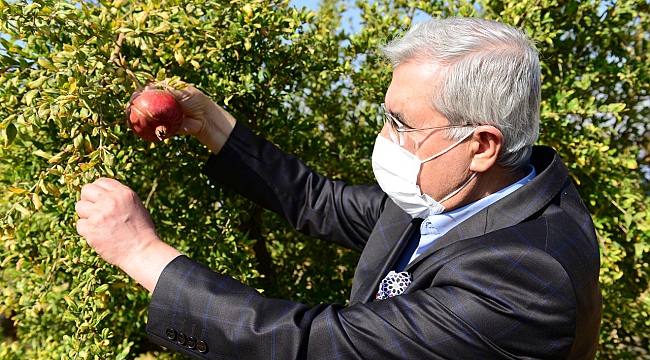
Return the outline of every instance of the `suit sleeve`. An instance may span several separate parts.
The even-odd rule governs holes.
[[[269,142],[253,133],[238,123],[219,154],[210,158],[202,170],[211,179],[250,199],[258,205],[282,215],[293,227],[309,236],[329,241],[360,252],[363,248],[388,198],[377,185],[350,186],[340,181],[333,181],[315,172],[295,157],[285,153]]]
[[[414,284],[406,294],[383,300],[346,307],[336,303],[318,305],[313,307],[285,300],[266,298],[253,289],[227,276],[216,273],[184,256],[179,256],[168,265],[161,276],[152,297],[147,330],[152,341],[172,350],[199,359],[467,359],[510,359],[522,356],[528,358],[565,358],[571,346],[575,329],[575,301],[571,294],[573,290],[560,266],[541,251],[532,251],[524,246],[507,246],[500,249],[482,249],[469,251],[442,264],[431,264],[439,273],[430,283]]]

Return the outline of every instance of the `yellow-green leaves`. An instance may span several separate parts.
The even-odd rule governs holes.
[[[15,194],[22,194],[28,191],[28,190],[20,188],[11,187],[7,187],[7,190],[12,193]]]
[[[42,67],[48,70],[55,72],[58,70],[50,60],[46,58],[38,58],[37,63]]]
[[[34,89],[29,91],[25,94],[24,101],[25,105],[29,106],[33,105],[33,101],[34,97],[38,95],[39,91],[38,89]],[[37,86],[39,86],[43,83],[39,83],[39,85]],[[28,87],[30,87],[31,89],[31,87],[28,83]]]
[[[35,80],[31,81],[27,83],[27,87],[31,89],[35,89],[41,87],[46,80],[49,79],[45,76],[43,76]]]
[[[245,0],[164,0],[84,2],[0,1],[0,153],[0,225],[2,232],[0,251],[0,313],[14,311],[21,330],[20,341],[0,344],[0,357],[10,353],[8,360],[31,358],[138,358],[146,340],[143,322],[149,295],[115,268],[103,262],[77,234],[75,207],[82,186],[102,176],[116,178],[135,190],[147,206],[162,238],[196,259],[265,291],[267,295],[314,303],[346,300],[356,255],[303,238],[280,219],[210,183],[200,176],[200,166],[210,153],[194,138],[180,135],[153,145],[136,138],[126,124],[124,110],[136,86],[131,74],[142,83],[167,80],[173,88],[186,82],[199,88],[243,123],[330,177],[356,184],[375,182],[368,164],[381,120],[376,109],[390,83],[391,69],[377,52],[377,45],[403,33],[409,26],[430,16],[480,16],[516,25],[528,33],[539,47],[543,78],[541,143],[558,149],[591,212],[601,243],[602,264],[601,279],[605,301],[601,354],[602,359],[637,357],[635,339],[650,339],[646,321],[650,303],[639,300],[648,289],[650,228],[647,172],[650,113],[647,97],[650,81],[647,3],[641,0],[599,1],[455,1],[447,2],[388,0],[349,2],[323,1],[318,9],[294,9],[289,1]],[[323,264],[313,260],[322,258],[337,259]],[[168,353],[159,353],[158,359],[171,359]]]
[[[344,67],[338,63],[338,43],[331,31],[314,25],[315,12],[290,9],[287,4],[264,1],[234,1],[227,5],[217,1],[157,1],[129,2],[118,0],[100,5],[91,2],[69,3],[45,1],[0,3],[0,100],[0,134],[2,138],[0,177],[3,200],[0,204],[0,226],[3,231],[0,274],[0,312],[17,312],[21,328],[30,329],[10,345],[16,358],[136,358],[132,344],[142,344],[146,336],[142,320],[148,304],[148,294],[110,265],[100,260],[76,231],[75,205],[82,186],[101,177],[115,177],[134,189],[146,203],[164,239],[188,253],[196,252],[196,245],[207,244],[214,250],[196,256],[215,268],[262,288],[262,275],[257,267],[254,243],[264,239],[248,239],[241,225],[250,214],[241,199],[228,199],[218,190],[211,190],[195,171],[183,171],[200,165],[207,152],[197,141],[183,135],[154,145],[139,140],[126,125],[124,109],[136,87],[132,75],[141,83],[168,80],[168,85],[179,89],[186,82],[198,87],[241,119],[259,129],[274,127],[289,94],[302,91],[313,78],[317,87],[337,80]],[[217,203],[227,204],[229,211],[214,210]],[[0,357],[8,352],[0,342]],[[180,183],[195,184],[179,188]]]

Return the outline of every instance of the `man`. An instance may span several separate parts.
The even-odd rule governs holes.
[[[382,49],[395,69],[383,106],[386,123],[377,138],[372,166],[380,186],[350,186],[324,177],[252,133],[194,88],[172,92],[182,105],[185,116],[181,133],[194,135],[214,153],[204,168],[207,175],[284,217],[298,230],[361,252],[348,308],[338,304],[306,305],[264,297],[251,288],[198,264],[161,241],[140,199],[130,189],[108,178],[83,187],[76,209],[79,215],[78,231],[105,260],[118,266],[153,293],[147,328],[152,341],[195,358],[360,359],[488,359],[537,358],[593,359],[596,353],[602,305],[598,283],[599,251],[592,221],[557,154],[548,147],[532,147],[538,136],[540,81],[538,54],[527,37],[516,29],[488,20],[458,18],[426,21]]]

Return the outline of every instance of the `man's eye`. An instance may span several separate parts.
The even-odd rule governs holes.
[[[408,125],[400,115],[401,114],[392,114],[393,118],[397,120],[399,123],[401,128],[405,129],[406,130],[410,130],[414,129],[413,127]]]
[[[402,121],[399,122],[401,123],[403,128],[406,130],[412,130],[415,129],[411,126],[410,126],[404,122]]]

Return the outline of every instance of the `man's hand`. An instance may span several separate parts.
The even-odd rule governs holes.
[[[132,190],[113,179],[102,178],[91,184],[85,185],[81,191],[81,200],[77,203],[75,208],[79,217],[77,224],[77,232],[85,238],[90,246],[106,261],[119,267],[149,290],[153,291],[158,278],[165,266],[180,253],[159,239],[150,216],[139,198]]]
[[[180,104],[184,117],[178,133],[194,136],[211,150],[216,155],[219,151],[228,138],[236,122],[236,121],[230,114],[193,86],[189,85],[184,90],[177,90],[165,85],[162,81],[162,88],[172,95]],[[136,91],[132,96],[126,110],[128,116],[132,102],[142,92]],[[146,86],[144,90],[145,91],[157,88],[151,84]]]

